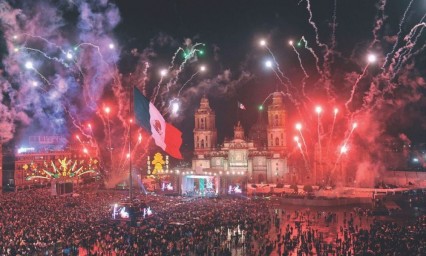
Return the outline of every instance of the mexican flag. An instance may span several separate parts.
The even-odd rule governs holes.
[[[180,152],[180,147],[182,144],[182,133],[177,128],[170,124],[166,122],[161,114],[155,106],[136,88],[134,88],[134,108],[135,122],[149,133],[153,138],[157,146],[161,148],[167,153],[173,157],[178,159],[182,159],[182,156]]]

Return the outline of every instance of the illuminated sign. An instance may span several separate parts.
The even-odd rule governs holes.
[[[164,160],[162,153],[156,153],[154,156],[152,161],[151,161],[149,156],[148,155],[147,166],[148,174],[151,175],[156,175],[160,173],[167,172],[169,171],[169,157],[166,155]]]
[[[26,176],[26,180],[41,179],[54,179],[66,177],[78,177],[84,174],[89,173],[95,173],[98,168],[99,163],[97,159],[79,160],[69,160],[65,157],[64,159],[58,159],[59,165],[57,166],[54,161],[50,161],[50,163],[44,160],[42,164],[38,164],[32,161],[30,164],[24,164],[22,167],[24,171],[24,175]]]
[[[56,144],[62,144],[66,142],[66,140],[64,137],[60,136],[29,136],[29,143],[34,145],[35,144],[45,145]]]

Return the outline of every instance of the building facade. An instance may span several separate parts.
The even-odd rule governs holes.
[[[95,149],[91,148],[89,144],[85,145],[87,152],[82,151],[81,145],[70,145],[65,147],[63,142],[65,139],[59,136],[30,136],[28,142],[29,147],[21,147],[14,153],[15,157],[14,166],[14,183],[17,188],[24,187],[28,185],[43,184],[49,183],[53,180],[60,182],[64,182],[70,180],[79,180],[80,175],[95,175],[99,168],[99,162],[97,158],[91,157],[90,152],[95,152]]]
[[[208,99],[204,96],[201,100],[200,106],[195,114],[194,143],[194,156],[192,160],[192,169],[198,174],[202,174],[206,173],[223,177],[228,177],[221,180],[221,187],[228,188],[228,183],[232,183],[234,178],[240,180],[250,183],[284,183],[288,177],[289,170],[287,162],[286,127],[286,113],[281,93],[276,92],[273,95],[271,104],[268,108],[268,120],[266,128],[261,124],[256,124],[251,132],[249,137],[246,137],[243,128],[239,122],[234,128],[234,137],[230,139],[225,139],[223,145],[217,146],[217,130],[215,126],[215,112],[210,108]],[[258,122],[262,122],[261,117]]]

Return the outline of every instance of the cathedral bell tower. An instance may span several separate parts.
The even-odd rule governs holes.
[[[274,92],[272,98],[272,102],[270,106],[268,106],[268,122],[267,133],[268,149],[272,151],[285,153],[286,147],[286,112],[284,107],[282,95],[278,92]]]
[[[207,151],[209,151],[216,147],[217,141],[217,132],[215,124],[215,115],[214,111],[210,108],[208,99],[204,95],[201,100],[200,106],[195,113],[194,139],[194,152],[196,155],[200,155]]]

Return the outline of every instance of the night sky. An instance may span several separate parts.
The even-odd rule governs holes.
[[[299,40],[303,35],[315,50],[321,50],[314,42],[314,31],[308,20],[309,16],[306,7],[306,1],[116,1],[122,15],[122,21],[115,30],[120,40],[128,47],[141,49],[152,40],[160,36],[171,36],[175,45],[180,47],[186,38],[192,38],[194,42],[206,43],[207,55],[198,61],[208,64],[211,71],[202,77],[212,77],[229,68],[236,80],[243,70],[253,74],[253,79],[240,86],[230,95],[210,95],[211,104],[216,111],[218,117],[219,139],[232,136],[233,128],[237,118],[241,119],[247,130],[257,120],[257,108],[279,82],[276,77],[263,67],[264,60],[269,58],[268,53],[259,47],[259,40],[265,37],[278,61],[290,78],[295,79],[295,83],[300,83],[301,73],[296,55],[288,45],[288,40]],[[336,66],[343,65],[346,72],[360,72],[363,64],[362,59],[366,53],[366,47],[373,39],[373,27],[377,18],[379,1],[362,0],[358,1],[337,1],[336,11]],[[386,19],[378,34],[381,43],[376,45],[377,53],[384,55],[393,49],[392,37],[398,33],[399,23],[410,1],[386,1],[385,12]],[[334,0],[329,1],[311,1],[312,19],[318,28],[320,41],[331,46]],[[407,33],[411,28],[421,20],[426,11],[426,3],[422,1],[413,1],[403,28],[403,33]],[[414,127],[408,119],[403,129],[389,127],[389,132],[395,134],[409,131],[415,141],[426,142],[425,127]],[[424,119],[426,115],[419,105],[412,105],[398,111],[401,116],[414,112],[420,112],[418,117]],[[314,59],[306,52],[301,51],[305,68],[314,69]],[[184,131],[192,129],[191,116],[188,121],[178,124]],[[294,107],[288,101],[289,119],[297,119]],[[236,100],[243,102],[248,110],[237,113]],[[421,70],[424,78],[424,66],[419,66],[425,59],[420,55],[415,64]],[[194,95],[193,103],[197,104],[201,94]],[[188,133],[185,141],[192,142],[192,132]],[[338,78],[337,67],[332,75]],[[169,57],[173,47],[167,49]],[[314,83],[319,77],[315,77],[310,81]],[[335,98],[341,104],[344,99]],[[342,91],[336,83],[337,91]]]
[[[394,143],[406,145],[426,143],[425,82],[425,24],[426,2],[421,0],[405,1],[394,0],[288,1],[170,1],[106,1],[4,1],[0,2],[0,19],[2,31],[0,45],[2,62],[0,120],[2,141],[12,141],[22,145],[28,135],[60,134],[72,140],[73,135],[81,133],[101,145],[105,144],[107,119],[102,109],[111,105],[113,114],[111,121],[115,147],[122,146],[128,111],[129,86],[134,85],[144,92],[164,114],[167,120],[183,131],[183,152],[190,152],[193,144],[193,115],[202,95],[207,95],[216,114],[219,142],[233,135],[233,127],[240,119],[247,133],[258,117],[258,108],[274,90],[283,91],[288,112],[288,136],[291,149],[294,123],[301,122],[305,129],[308,144],[313,145],[317,140],[318,117],[314,110],[319,104],[323,109],[320,120],[321,140],[331,137],[337,146],[348,137],[355,122],[360,125],[349,140],[362,162],[385,161],[382,155],[376,153],[385,145]],[[96,127],[93,139],[85,126],[92,121]],[[178,102],[180,106],[178,113],[170,114],[171,102]],[[369,63],[366,57],[371,54],[377,57],[376,63]],[[168,67],[168,75],[161,79],[159,71]],[[237,110],[237,102],[243,103],[248,110]],[[333,124],[333,108],[340,110]],[[200,65],[206,65],[207,72],[198,72]],[[259,45],[260,39],[266,40],[267,48]],[[272,69],[264,66],[267,61],[271,61]],[[185,59],[184,51],[193,55]],[[28,68],[29,60],[34,67]]]

